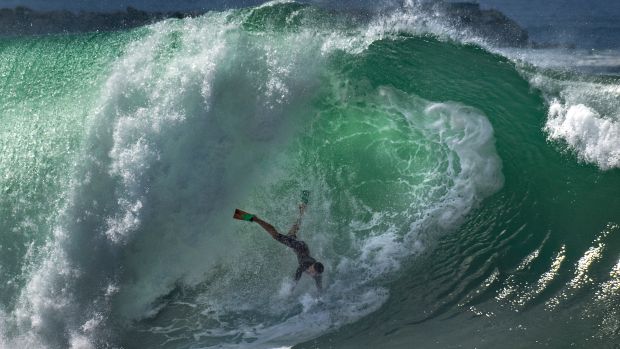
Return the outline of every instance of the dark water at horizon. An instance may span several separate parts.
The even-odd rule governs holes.
[[[620,24],[617,19],[620,18],[620,3],[612,0],[593,1],[589,2],[570,0],[555,0],[540,2],[533,2],[494,0],[479,1],[481,8],[497,8],[508,17],[514,20],[528,31],[530,38],[540,43],[573,43],[577,49],[593,49],[598,50],[611,49],[620,50]]]
[[[483,9],[493,8],[497,9],[526,29],[532,39],[540,43],[572,43],[582,49],[620,49],[620,25],[617,20],[620,16],[620,3],[613,0],[582,1],[574,0],[553,0],[541,2],[512,1],[504,0],[485,0],[478,2]],[[259,5],[265,1],[174,1],[117,0],[97,1],[86,0],[70,1],[57,0],[53,1],[33,0],[6,0],[0,8],[13,8],[17,6],[25,6],[38,11],[68,10],[76,13],[80,11],[101,11],[124,10],[129,6],[143,10],[168,12],[177,11],[207,11],[249,7]],[[383,9],[397,6],[398,1],[346,1],[332,2],[317,0],[308,3],[324,7],[341,9],[354,8]]]

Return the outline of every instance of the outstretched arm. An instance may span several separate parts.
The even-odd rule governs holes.
[[[302,218],[303,218],[303,214],[304,214],[307,208],[308,207],[304,204],[300,204],[299,208],[300,210],[300,214],[298,218],[291,229],[287,235],[288,236],[295,236],[300,227]]]
[[[317,289],[320,296],[322,293],[322,276],[320,275],[315,275],[317,276],[313,276],[314,280],[315,280]]]
[[[293,285],[291,289],[291,291],[293,291],[297,285],[302,275],[304,270],[302,266],[301,265],[297,268],[296,273],[294,279]]]
[[[297,270],[294,279],[293,284],[291,288],[291,291],[293,291],[297,285],[301,277],[304,270],[301,265],[300,265]],[[316,283],[317,290],[320,297],[322,294],[322,276],[320,275],[315,275],[313,277]]]

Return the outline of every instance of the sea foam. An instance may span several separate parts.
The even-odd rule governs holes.
[[[549,105],[549,118],[546,123],[545,128],[549,135],[549,139],[556,140],[560,139],[565,141],[568,148],[576,153],[578,158],[586,162],[597,164],[603,170],[620,167],[620,122],[600,115],[594,110],[583,104],[571,105],[564,105],[555,98]]]
[[[542,70],[530,70],[524,73],[529,79],[533,87],[540,89],[547,100],[548,106],[548,118],[544,127],[550,141],[563,143],[566,150],[573,152],[580,161],[594,164],[603,170],[607,170],[620,167],[620,86],[614,78],[594,78],[573,74],[567,74],[570,78],[558,78],[551,75]]]

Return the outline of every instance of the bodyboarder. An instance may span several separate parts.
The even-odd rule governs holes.
[[[305,242],[297,239],[296,234],[300,227],[302,218],[307,206],[304,204],[299,205],[300,213],[299,217],[287,235],[280,234],[272,225],[264,221],[252,214],[236,209],[233,218],[257,223],[271,235],[277,241],[293,249],[297,256],[299,265],[295,274],[294,280],[296,285],[305,271],[307,273],[314,278],[319,294],[322,294],[322,279],[321,275],[324,269],[323,265],[310,256],[309,248]]]

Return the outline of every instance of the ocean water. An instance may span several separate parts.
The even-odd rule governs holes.
[[[126,32],[3,38],[0,45],[0,348],[384,348],[511,348],[552,347],[618,348],[620,337],[620,79],[617,74],[618,47],[533,50],[496,48],[468,33],[454,30],[442,18],[419,12],[413,2],[364,21],[307,4],[272,1],[261,6],[209,13],[194,19],[169,20]],[[317,295],[312,279],[304,275],[298,287],[291,289],[297,258],[256,225],[231,219],[236,207],[256,214],[284,233],[295,222],[302,189],[312,193],[299,235],[325,267],[323,296]]]

